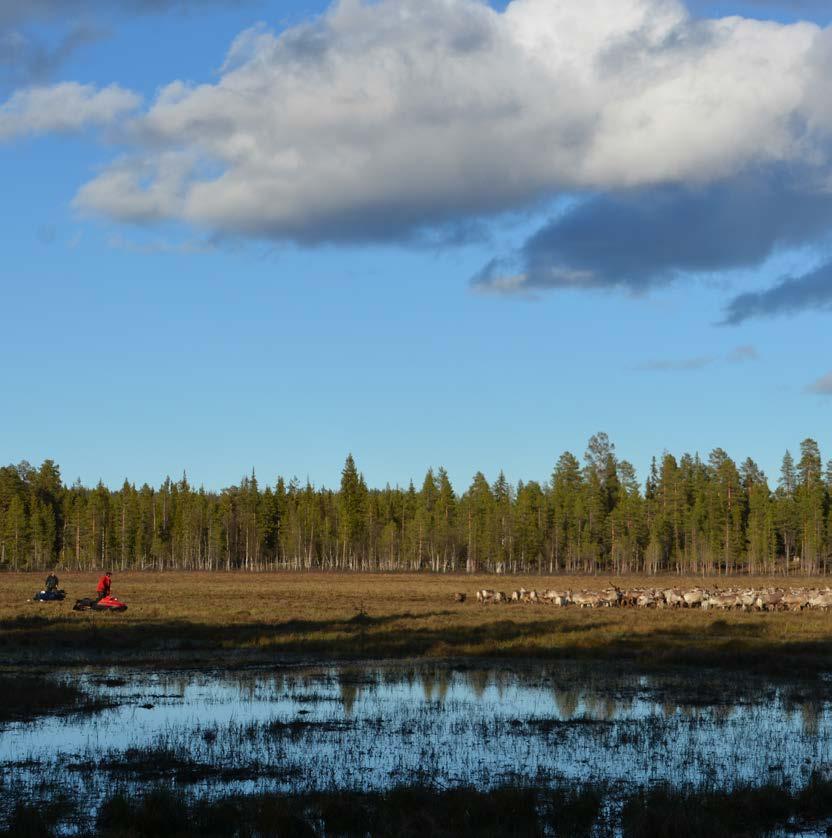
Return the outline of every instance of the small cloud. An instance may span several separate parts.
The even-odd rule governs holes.
[[[640,371],[655,372],[686,372],[699,370],[717,364],[735,364],[759,360],[759,354],[755,347],[748,345],[743,345],[735,348],[723,357],[712,355],[706,355],[682,359],[655,359],[644,363],[635,368]]]
[[[65,82],[50,86],[35,87],[17,91],[5,102],[0,104],[0,142],[24,136],[32,136],[51,133],[70,133],[79,132],[92,125],[102,126],[111,124],[138,108],[141,100],[137,94],[114,84],[104,88],[72,82]]]
[[[211,252],[216,249],[216,244],[212,239],[202,240],[188,240],[177,242],[172,242],[160,239],[144,242],[138,242],[117,234],[108,237],[108,245],[113,249],[126,251],[132,253],[147,255],[158,254],[191,254]]]
[[[652,360],[638,366],[637,369],[641,371],[658,372],[683,372],[699,370],[711,365],[719,359],[712,356],[701,356],[687,359],[668,359]]]
[[[527,276],[521,273],[511,274],[497,274],[487,275],[483,270],[479,279],[472,284],[475,291],[486,294],[524,296],[531,296],[528,287]]]
[[[725,310],[725,316],[720,325],[734,326],[753,318],[767,318],[784,315],[792,315],[806,311],[828,311],[832,306],[832,263],[828,263],[815,270],[801,276],[784,278],[772,287],[763,291],[743,293],[731,300]]]
[[[727,355],[726,360],[729,363],[740,363],[759,360],[759,354],[755,347],[747,345],[737,347]]]
[[[822,395],[832,395],[832,373],[831,371],[817,380],[806,388],[806,392]]]
[[[494,259],[485,266],[470,282],[475,291],[503,295],[521,295],[538,299],[536,292],[549,287],[574,288],[592,287],[594,276],[590,270],[562,268],[555,266],[548,266],[546,282],[539,277],[533,277],[527,272],[514,270],[516,260],[508,259]]]

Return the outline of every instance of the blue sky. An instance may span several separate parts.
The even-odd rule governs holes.
[[[693,130],[664,148],[664,127],[615,169],[630,137],[603,137],[604,159],[578,148],[575,165],[550,166],[547,132],[574,118],[576,138],[550,156],[566,155],[585,142],[566,87],[546,105],[544,79],[523,77],[516,90],[539,86],[545,101],[522,100],[522,114],[544,108],[529,130],[510,141],[517,157],[493,156],[480,126],[466,142],[476,165],[445,193],[439,180],[408,204],[419,183],[386,191],[385,177],[408,176],[407,163],[335,184],[331,192],[289,191],[288,209],[274,209],[286,186],[251,205],[252,181],[233,213],[236,192],[145,206],[148,184],[164,190],[162,150],[190,153],[193,135],[180,132],[178,109],[201,107],[196,99],[175,102],[164,126],[149,117],[159,90],[178,80],[215,87],[234,69],[222,68],[233,39],[259,22],[275,40],[328,10],[324,2],[168,3],[114,14],[103,2],[37,3],[29,14],[0,2],[0,199],[3,205],[0,352],[0,461],[56,459],[66,480],[153,483],[186,470],[192,481],[215,489],[233,483],[253,467],[269,483],[278,473],[333,486],[349,450],[372,485],[420,481],[428,466],[444,465],[461,491],[478,469],[493,479],[501,467],[511,479],[546,479],[563,449],[581,454],[590,434],[603,429],[644,477],[652,455],[724,448],[735,458],[754,457],[774,480],[784,450],[813,435],[831,457],[829,318],[826,273],[825,198],[813,184],[826,181],[826,136],[777,137],[796,120],[792,89],[784,91],[783,119],[764,130],[777,95],[745,117],[762,138],[754,146],[732,125],[705,134],[703,148],[681,153]],[[823,4],[760,2],[698,4],[700,18],[733,14],[781,23],[815,21],[815,29],[797,39],[787,29],[770,34],[802,60],[825,49]],[[279,115],[303,154],[316,143],[349,161],[353,131],[383,131],[393,145],[408,135],[362,110],[307,129],[302,104]],[[711,108],[754,75],[737,45],[738,64],[726,68],[722,57],[693,58],[685,90],[706,86]],[[111,115],[83,118],[56,114],[71,95],[66,81],[89,86],[78,107],[112,83],[125,93]],[[374,106],[374,69],[343,51],[327,84],[349,91],[354,84]],[[459,98],[433,118],[464,136],[470,82],[460,83]],[[272,53],[270,43],[246,49],[239,61],[250,80]],[[464,59],[452,49],[430,59],[451,80]],[[360,19],[365,31],[405,0],[384,0]],[[412,165],[440,171],[447,138]],[[706,220],[735,193],[745,197],[712,229]],[[252,136],[269,153],[269,130],[236,126],[235,136]],[[640,220],[624,243],[615,239],[621,213]],[[115,164],[139,173],[125,186],[108,178]],[[30,92],[59,90],[44,116]],[[356,34],[345,25],[328,33],[327,49]],[[638,99],[661,128],[663,101]],[[736,325],[719,325],[733,300],[743,313]],[[824,112],[800,111],[802,121],[824,127]],[[310,179],[329,170],[309,152]],[[703,230],[692,255],[683,255],[694,229]],[[475,15],[448,24],[463,30],[481,20]],[[409,38],[408,25],[398,23],[393,38]],[[786,213],[806,220],[796,232]],[[267,94],[255,109],[276,107]],[[756,49],[756,35],[738,45]],[[454,172],[467,163],[457,152]]]

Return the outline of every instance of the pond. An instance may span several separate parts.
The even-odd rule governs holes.
[[[0,727],[0,777],[6,800],[55,786],[70,790],[90,807],[115,787],[132,792],[158,781],[211,795],[281,791],[383,790],[399,785],[469,786],[491,788],[506,784],[597,784],[623,792],[664,782],[680,787],[733,789],[736,785],[773,783],[800,787],[814,774],[832,774],[832,685],[828,680],[774,684],[747,674],[685,670],[646,674],[613,665],[548,663],[473,665],[431,663],[417,665],[321,666],[223,672],[80,670],[70,677],[92,697],[109,701],[113,706],[92,714],[37,718]]]

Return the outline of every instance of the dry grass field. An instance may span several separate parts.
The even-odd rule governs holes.
[[[147,665],[166,662],[209,667],[292,660],[314,661],[427,657],[451,659],[492,657],[496,658],[587,657],[638,662],[640,666],[703,665],[747,667],[793,675],[832,667],[832,612],[781,613],[703,612],[698,610],[564,609],[532,604],[478,605],[472,596],[478,587],[601,588],[610,581],[602,578],[508,578],[416,575],[115,573],[112,591],[130,606],[125,614],[72,612],[74,599],[93,594],[97,574],[61,573],[61,585],[68,593],[66,602],[43,604],[28,601],[42,583],[42,574],[0,574],[0,665],[116,663]],[[662,580],[642,578],[616,579],[618,586],[687,584],[676,576]],[[781,578],[742,580],[742,585],[784,584]],[[452,598],[455,591],[467,592],[469,601],[458,605]],[[734,580],[722,578],[704,582],[728,587]]]

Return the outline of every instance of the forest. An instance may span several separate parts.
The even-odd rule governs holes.
[[[508,482],[502,471],[492,483],[479,471],[464,492],[455,491],[444,468],[429,469],[420,486],[369,488],[351,455],[347,457],[337,491],[279,477],[271,484],[261,484],[254,473],[220,492],[191,487],[185,475],[177,482],[168,478],[157,488],[125,482],[117,491],[105,486],[64,485],[58,464],[47,459],[38,469],[25,462],[0,468],[0,568],[10,570],[110,568],[116,570],[331,570],[536,573],[825,574],[832,565],[832,460],[824,468],[818,444],[812,438],[802,441],[797,460],[787,451],[774,487],[750,457],[739,464],[718,448],[705,459],[690,454],[655,457],[643,486],[630,462],[619,458],[606,433],[592,436],[581,461],[569,451],[559,456],[548,482]]]

